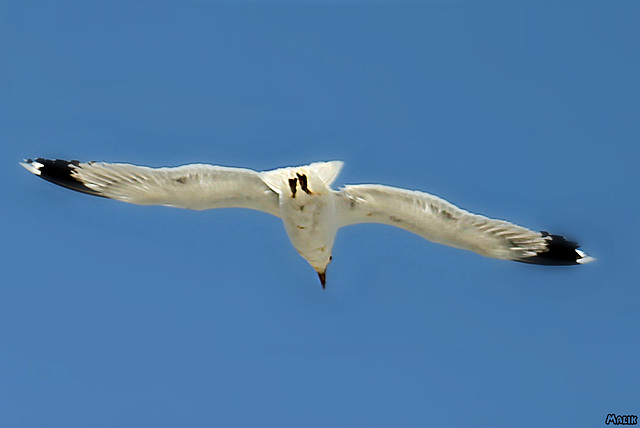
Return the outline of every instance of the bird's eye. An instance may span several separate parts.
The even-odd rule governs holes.
[[[329,259],[331,262],[333,258],[331,255]]]

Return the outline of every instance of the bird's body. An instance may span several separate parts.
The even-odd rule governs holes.
[[[197,210],[230,207],[256,209],[281,218],[292,244],[317,272],[324,288],[326,269],[332,258],[331,253],[338,228],[359,223],[381,223],[396,226],[417,234],[431,241],[473,251],[488,257],[536,264],[559,265],[583,264],[594,260],[578,249],[577,244],[557,235],[534,231],[505,221],[492,219],[465,211],[438,197],[422,192],[371,184],[346,186],[334,191],[331,186],[344,164],[338,161],[313,163],[305,166],[282,168],[270,171],[258,172],[247,169],[198,164],[169,168],[153,168],[123,164],[38,159],[21,163],[28,170],[46,180],[80,192],[142,205],[163,205]]]
[[[333,245],[338,228],[335,193],[330,187],[342,167],[342,162],[335,162],[317,163],[302,167],[292,168],[284,168],[261,173],[261,178],[279,196],[279,203],[280,215],[288,235],[293,245],[302,257],[306,259],[319,275],[323,286],[326,268],[330,261]]]

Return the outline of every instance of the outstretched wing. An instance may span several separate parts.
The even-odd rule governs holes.
[[[84,193],[141,205],[160,205],[199,210],[232,207],[253,209],[279,216],[278,196],[262,181],[257,172],[248,169],[232,168],[201,164],[196,164],[167,168],[154,168],[126,164],[95,162],[83,163],[77,161],[51,160],[39,158],[21,163],[26,169],[46,180],[61,186]]]
[[[338,199],[338,216],[341,226],[359,223],[381,223],[399,227],[435,242],[472,251],[488,257],[538,264],[561,265],[582,264],[595,260],[578,249],[578,244],[567,240],[563,237],[545,232],[537,232],[505,221],[492,219],[465,211],[438,197],[426,193],[401,189],[379,185],[352,185],[335,192]]]

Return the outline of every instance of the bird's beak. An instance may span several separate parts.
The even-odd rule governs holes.
[[[323,289],[323,291],[326,287],[326,271],[322,272],[318,272],[318,276],[320,280],[321,285]]]

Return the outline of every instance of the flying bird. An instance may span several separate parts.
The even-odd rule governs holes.
[[[280,218],[295,249],[317,271],[323,290],[326,284],[326,270],[332,259],[332,250],[336,234],[341,227],[362,223],[380,223],[399,227],[434,242],[472,251],[487,257],[543,265],[574,265],[587,263],[595,260],[577,248],[578,244],[547,232],[538,232],[508,222],[470,213],[436,196],[427,193],[375,184],[347,185],[337,190],[330,188],[344,165],[341,161],[317,162],[306,165],[259,172],[248,169],[199,164],[158,168],[117,163],[68,161],[38,158],[20,163],[29,171],[52,183],[83,193],[140,205],[159,205],[198,210],[235,207],[258,210]]]

